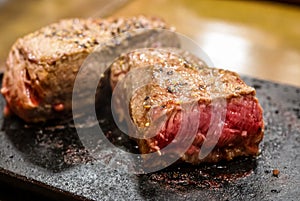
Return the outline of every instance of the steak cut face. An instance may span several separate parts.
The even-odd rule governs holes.
[[[11,50],[8,57],[1,91],[6,100],[8,109],[13,113],[17,115],[27,122],[37,122],[46,121],[52,119],[63,119],[72,115],[72,92],[76,76],[80,68],[84,61],[92,52],[97,51],[101,54],[101,51],[109,52],[110,56],[114,58],[119,56],[121,52],[126,52],[127,49],[133,47],[178,47],[179,43],[177,38],[172,32],[173,28],[169,26],[161,19],[154,17],[136,16],[138,17],[100,19],[102,18],[76,19],[67,19],[51,24],[21,38],[16,41]],[[116,46],[119,51],[113,51]]]
[[[129,72],[130,66],[139,67],[146,67],[151,74],[152,80],[145,83],[135,90],[126,109],[129,107],[130,119],[138,130],[148,132],[140,132],[140,136],[136,140],[138,144],[140,152],[143,154],[158,152],[158,154],[174,140],[179,132],[184,132],[184,135],[194,137],[194,140],[186,151],[180,155],[180,160],[194,164],[198,164],[202,162],[217,162],[223,160],[231,160],[236,157],[241,156],[256,156],[259,151],[259,144],[263,138],[264,128],[263,115],[263,111],[255,95],[255,89],[245,84],[237,73],[226,70],[201,66],[201,60],[189,62],[189,57],[184,56],[180,51],[174,50],[167,54],[157,50],[151,50],[147,53],[137,51],[133,53],[124,54],[112,64],[111,80],[112,88],[115,88],[116,82],[124,79],[124,72]],[[216,143],[210,143],[208,135],[211,127],[215,127],[215,129],[220,131]],[[193,122],[197,123],[196,133],[191,132],[196,129],[182,124],[184,115],[188,117],[187,123]],[[203,144],[211,150],[205,158],[199,157]],[[219,119],[219,122],[213,119],[214,113],[223,113],[223,118]],[[186,109],[189,104],[193,108],[190,110]],[[194,115],[193,111],[197,111],[199,115]],[[186,130],[179,130],[184,126]],[[180,147],[180,142],[176,142]],[[151,129],[155,134],[151,133]],[[120,70],[123,69],[122,74]]]

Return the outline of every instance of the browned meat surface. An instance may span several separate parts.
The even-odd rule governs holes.
[[[73,19],[63,20],[45,27],[37,31],[17,40],[10,52],[7,61],[7,67],[5,72],[1,91],[5,98],[9,109],[27,122],[36,122],[45,121],[49,119],[64,118],[71,115],[71,102],[74,80],[81,65],[88,55],[95,50],[98,45],[103,43],[115,36],[124,33],[124,36],[110,43],[110,47],[118,46],[122,46],[124,53],[129,46],[136,45],[142,47],[152,47],[167,46],[171,43],[177,46],[178,42],[176,38],[158,30],[154,31],[147,30],[154,28],[171,29],[159,18],[139,16],[137,17],[109,19],[89,18],[91,19]],[[119,52],[112,52],[116,57],[119,56]],[[134,31],[140,28],[147,28],[142,30]]]
[[[124,53],[111,65],[111,69],[110,80],[112,88],[114,88],[118,81],[122,80],[129,71],[134,68],[146,67],[155,65],[159,64],[163,67],[168,65],[171,61],[175,65],[184,65],[192,67],[201,68],[206,67],[206,63],[194,55],[186,51],[180,49],[174,48],[155,48],[157,49],[150,48],[145,49],[139,49],[135,51],[128,53]]]
[[[236,73],[225,70],[198,66],[197,62],[190,62],[182,57],[163,54],[159,51],[154,54],[155,50],[151,50],[148,54],[144,52],[140,53],[136,52],[121,56],[112,66],[112,87],[115,87],[115,81],[120,80],[124,77],[123,73],[128,71],[131,66],[139,67],[148,65],[152,71],[153,81],[137,89],[131,99],[129,107],[131,118],[136,126],[141,130],[151,126],[154,122],[158,125],[158,129],[154,137],[147,139],[137,139],[141,153],[148,153],[158,151],[167,146],[176,136],[181,126],[182,118],[183,106],[194,102],[199,112],[199,117],[192,114],[187,114],[189,122],[199,121],[197,134],[185,129],[185,135],[194,135],[196,136],[192,144],[180,159],[186,162],[196,164],[203,162],[217,162],[221,160],[231,160],[236,157],[241,156],[254,156],[258,154],[258,146],[263,137],[263,132],[264,126],[262,114],[262,109],[255,95],[255,89],[246,85]],[[226,101],[225,110],[221,135],[211,153],[203,159],[199,159],[199,153],[211,124],[212,111],[213,103],[217,102],[221,99]],[[164,115],[166,115],[166,120],[162,122]],[[140,137],[147,137],[145,133]]]

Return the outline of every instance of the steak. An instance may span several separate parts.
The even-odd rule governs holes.
[[[101,18],[78,19],[66,19],[42,28],[17,40],[10,51],[8,58],[1,91],[7,101],[6,114],[10,111],[20,117],[27,122],[39,122],[51,119],[63,119],[67,117],[71,117],[72,101],[72,92],[75,79],[80,67],[89,54],[95,51],[101,52],[110,50],[109,53],[112,58],[118,57],[121,52],[126,52],[129,47],[178,47],[179,43],[177,37],[171,32],[162,31],[163,29],[174,30],[161,19],[155,17],[151,17],[137,16],[139,17],[100,19]]]
[[[198,164],[202,162],[217,162],[223,160],[231,160],[236,157],[241,156],[256,156],[259,151],[259,144],[263,137],[264,124],[263,119],[263,112],[258,100],[255,96],[255,89],[246,85],[236,73],[226,70],[206,67],[200,59],[197,63],[194,59],[189,63],[189,57],[184,57],[178,50],[174,50],[167,54],[158,50],[151,50],[147,53],[144,51],[124,54],[112,64],[111,80],[112,88],[115,88],[116,82],[124,79],[124,74],[132,67],[144,67],[148,69],[143,72],[150,72],[151,81],[143,84],[134,91],[128,105],[122,108],[125,110],[129,107],[130,119],[126,122],[133,122],[133,126],[136,127],[140,136],[134,138],[137,142],[141,153],[144,154],[158,152],[158,154],[174,140],[179,132],[183,132],[183,135],[194,137],[192,142],[184,153],[180,155],[180,160],[194,164]],[[215,127],[215,131],[219,129],[219,137],[215,143],[206,142],[211,127]],[[206,149],[212,149],[205,158],[200,158],[201,148],[205,143]],[[214,113],[223,112],[223,118],[220,118],[218,123],[213,117]],[[135,78],[133,81],[142,80],[146,75],[133,74]],[[186,123],[190,125],[182,125],[184,114],[187,119]],[[184,131],[180,131],[181,127],[185,127]],[[192,109],[186,110],[190,105]],[[197,116],[194,111],[199,111]],[[181,141],[176,143],[180,146]],[[119,108],[117,112],[123,110]]]

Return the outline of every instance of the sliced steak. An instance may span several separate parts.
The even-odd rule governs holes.
[[[179,132],[181,126],[183,112],[188,112],[184,109],[186,105],[194,105],[192,109],[197,109],[200,115],[186,114],[188,117],[188,122],[198,122],[198,126],[197,133],[190,132],[188,127],[184,134],[187,135],[195,136],[194,141],[183,155],[181,155],[181,160],[190,163],[197,164],[201,162],[217,162],[221,160],[231,160],[236,157],[241,156],[257,156],[259,149],[259,144],[263,137],[264,124],[263,122],[262,109],[255,95],[255,89],[246,85],[236,73],[230,71],[202,66],[196,62],[190,62],[177,54],[177,57],[172,54],[165,54],[158,51],[154,54],[155,50],[151,50],[147,54],[143,51],[140,53],[136,52],[121,56],[112,66],[112,87],[114,88],[117,80],[121,80],[125,76],[121,73],[127,72],[132,66],[138,67],[141,66],[145,67],[148,62],[152,75],[152,81],[143,85],[134,92],[129,104],[130,117],[136,127],[140,130],[146,129],[153,124],[156,132],[154,137],[149,137],[147,132],[142,132],[142,136],[137,140],[141,153],[145,154],[159,151],[170,144]],[[223,125],[216,145],[212,144],[212,151],[204,158],[199,158],[199,154],[207,136],[211,125],[215,123],[211,119],[214,105],[218,105],[221,100],[225,101],[225,107],[218,110],[225,110],[223,122],[218,122]]]
[[[165,29],[174,30],[162,20],[154,17],[137,16],[139,17],[123,18],[101,19],[97,18],[83,19],[73,19],[63,20],[45,27],[37,31],[17,40],[10,52],[7,61],[7,67],[5,72],[1,91],[5,98],[9,109],[27,122],[39,122],[58,118],[62,119],[71,116],[71,108],[72,92],[75,78],[83,62],[89,54],[96,50],[101,53],[102,50],[106,48],[106,54],[110,50],[109,54],[114,58],[132,46],[137,47],[178,47],[179,43],[177,37],[169,32],[160,30]],[[100,45],[108,43],[108,48]],[[114,47],[118,47],[118,51],[114,51]],[[117,38],[112,38],[116,36],[122,36]]]

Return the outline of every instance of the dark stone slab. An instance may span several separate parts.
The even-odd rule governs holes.
[[[261,153],[257,159],[249,158],[240,158],[228,163],[223,163],[193,167],[181,164],[177,164],[155,173],[143,175],[132,175],[109,169],[104,165],[93,159],[82,145],[72,124],[58,126],[54,124],[36,125],[27,125],[18,118],[5,119],[0,115],[0,123],[2,127],[0,134],[0,178],[1,184],[5,184],[7,189],[18,187],[22,188],[24,192],[31,192],[30,196],[42,196],[52,199],[103,200],[217,200],[297,200],[300,196],[299,188],[300,184],[300,88],[247,77],[243,77],[246,82],[257,89],[257,95],[264,110],[265,130],[265,136],[261,146]],[[4,99],[0,97],[0,111],[4,106]],[[277,168],[280,172],[278,176],[274,176],[272,171]],[[8,193],[0,191],[2,196]],[[114,134],[113,130],[108,135]]]

